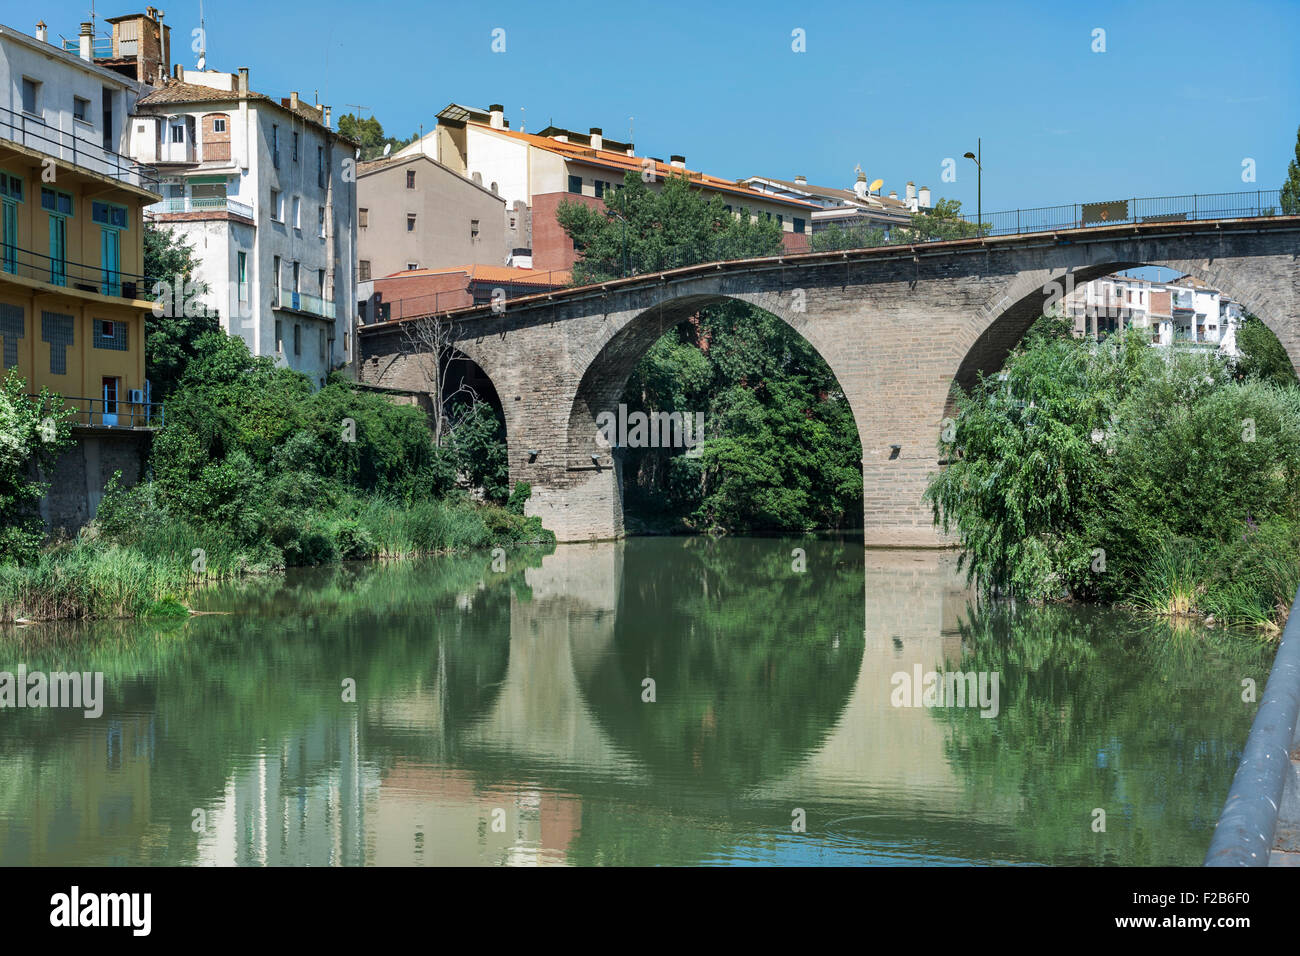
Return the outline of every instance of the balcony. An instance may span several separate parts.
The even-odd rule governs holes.
[[[104,268],[100,265],[90,265],[59,259],[4,243],[0,247],[0,278],[9,275],[85,292],[131,300],[140,299],[149,294],[156,281],[147,277]]]
[[[53,395],[53,399],[74,411],[75,417],[71,420],[74,426],[97,428],[140,429],[160,429],[164,423],[164,405],[160,403]],[[30,398],[40,398],[34,394]]]
[[[73,131],[58,129],[31,115],[0,107],[0,138],[68,163],[79,168],[135,187],[158,192],[158,180],[152,170],[96,143],[76,136]]]
[[[336,302],[319,297],[287,289],[282,289],[275,307],[306,313],[332,320],[336,318]]]
[[[145,207],[145,217],[171,214],[214,213],[228,213],[253,220],[253,210],[252,206],[224,197],[181,197],[164,199]]]

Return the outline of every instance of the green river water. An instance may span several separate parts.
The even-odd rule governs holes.
[[[407,562],[298,571],[206,592],[198,606],[218,613],[178,621],[43,625],[0,632],[0,670],[104,672],[103,715],[92,720],[71,709],[0,709],[0,865],[954,864],[1200,864],[1256,709],[1241,697],[1245,678],[1264,686],[1273,649],[1255,636],[1181,627],[1088,607],[977,607],[950,553],[865,550],[851,539],[645,538],[509,554],[501,572],[488,552]],[[989,706],[896,706],[915,673],[946,670],[998,676],[997,716]]]

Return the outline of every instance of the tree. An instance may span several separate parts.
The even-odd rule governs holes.
[[[851,225],[834,224],[823,230],[813,232],[810,239],[810,250],[814,252],[836,251],[876,247],[889,243],[883,230],[866,222],[859,221]]]
[[[43,388],[39,396],[28,396],[26,382],[14,369],[0,383],[0,565],[11,562],[26,563],[38,555],[44,529],[38,506],[48,487],[48,482],[32,477],[51,470],[61,453],[71,446],[71,421],[76,414]]]
[[[900,242],[917,241],[940,241],[973,237],[979,234],[979,225],[968,221],[962,217],[960,200],[939,199],[931,209],[913,214],[910,226],[896,231],[893,239]],[[988,233],[990,224],[984,223],[984,234]]]
[[[418,137],[414,133],[405,139],[386,137],[382,125],[373,115],[362,119],[348,112],[339,118],[338,128],[340,134],[358,141],[361,145],[361,161],[368,161],[381,157],[385,146],[390,145],[394,151],[414,141]]]
[[[1237,346],[1242,354],[1236,363],[1235,372],[1238,379],[1243,380],[1253,378],[1283,386],[1293,386],[1298,384],[1295,370],[1285,348],[1266,324],[1254,315],[1246,314],[1236,334]]]
[[[573,270],[573,284],[583,284],[709,262],[777,255],[782,251],[781,227],[768,217],[751,220],[745,209],[730,213],[717,193],[707,199],[682,175],[669,176],[657,191],[641,180],[639,173],[628,171],[623,184],[607,195],[603,210],[569,200],[558,204],[557,219],[573,241],[580,257]]]
[[[403,334],[411,355],[416,357],[427,386],[426,390],[432,400],[434,446],[441,449],[452,436],[458,424],[465,420],[458,406],[467,404],[474,407],[479,401],[478,393],[461,376],[454,389],[448,388],[456,378],[455,367],[465,360],[454,347],[454,336],[451,322],[439,315],[429,315],[403,325]]]
[[[1283,215],[1300,215],[1300,129],[1298,129],[1295,150],[1295,158],[1288,164],[1288,175],[1287,179],[1281,188],[1280,199]]]
[[[151,386],[151,397],[154,402],[165,401],[174,391],[190,361],[197,355],[196,342],[204,333],[220,331],[219,315],[198,302],[198,297],[208,293],[208,286],[194,279],[198,266],[192,247],[171,229],[148,226],[144,232],[144,273],[160,301],[153,314],[146,317],[146,376]]]

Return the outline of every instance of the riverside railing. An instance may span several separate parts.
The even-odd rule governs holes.
[[[1300,742],[1297,733],[1297,720],[1300,715],[1300,591],[1295,600],[1238,767],[1205,859],[1205,866],[1269,866],[1283,807],[1294,810],[1300,800],[1300,775],[1292,761],[1291,752]]]

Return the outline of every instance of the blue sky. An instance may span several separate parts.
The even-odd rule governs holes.
[[[1125,197],[1279,188],[1294,149],[1300,106],[1300,0],[1233,3],[920,3],[678,3],[518,3],[315,0],[311,3],[211,0],[205,4],[210,68],[232,71],[248,65],[254,89],[278,96],[293,90],[333,105],[336,117],[356,103],[369,107],[390,134],[409,135],[450,100],[483,107],[501,101],[514,128],[602,126],[607,136],[624,139],[632,116],[638,152],[663,157],[683,152],[690,167],[726,177],[806,175],[815,184],[849,186],[857,164],[901,194],[908,179],[975,210],[975,166],[960,156],[983,138],[985,211]],[[24,22],[7,9],[3,22],[30,33],[39,14],[54,32],[74,37],[86,0],[42,0]],[[198,22],[198,0],[161,0],[173,32],[174,60],[193,68],[187,34]],[[117,7],[99,0],[99,17],[137,11],[144,3]],[[941,181],[944,159],[956,159],[957,182]],[[1257,183],[1242,182],[1242,161],[1255,160]],[[492,53],[492,30],[505,30],[505,53]],[[806,53],[791,51],[795,29],[806,31]],[[1104,30],[1105,52],[1092,52],[1096,29]]]

